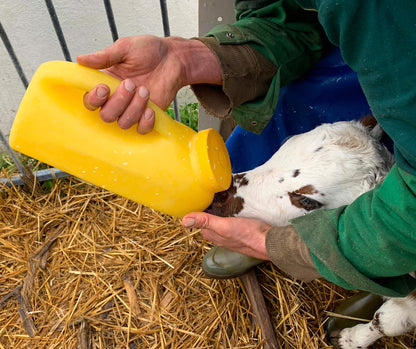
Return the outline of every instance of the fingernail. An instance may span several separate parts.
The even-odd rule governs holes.
[[[154,115],[154,111],[152,109],[148,108],[145,111],[143,116],[145,120],[150,120]]]
[[[149,94],[149,93],[148,89],[143,86],[141,86],[138,91],[139,96],[143,98],[147,98]]]
[[[102,87],[98,87],[96,93],[97,97],[102,98],[106,97],[108,94],[108,90],[106,88]]]
[[[184,226],[187,228],[193,227],[195,224],[195,219],[193,218],[186,218],[188,219],[184,220]]]
[[[134,91],[134,90],[136,87],[133,81],[132,81],[128,79],[127,80],[126,79],[124,83],[124,87],[127,91],[131,92]]]

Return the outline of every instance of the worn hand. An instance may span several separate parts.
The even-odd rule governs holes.
[[[78,56],[77,60],[79,64],[97,69],[103,69],[104,72],[123,81],[110,98],[110,91],[108,86],[101,84],[97,86],[84,96],[84,102],[86,107],[93,110],[101,107],[100,114],[102,119],[107,122],[112,122],[117,120],[120,127],[126,130],[138,122],[138,132],[143,134],[152,131],[154,123],[154,114],[151,108],[146,108],[149,98],[162,109],[166,109],[170,105],[179,89],[184,86],[195,82],[211,80],[212,83],[221,83],[221,75],[219,65],[216,59],[208,48],[197,40],[190,40],[178,38],[160,38],[148,35],[122,38],[103,50],[94,53]],[[200,64],[205,64],[205,69],[207,63],[197,57],[201,55],[209,58],[217,75],[214,80],[211,76],[206,76]],[[208,66],[208,73],[212,76],[212,67]]]
[[[194,212],[185,216],[182,221],[184,226],[190,228],[200,228],[204,238],[216,245],[254,257],[265,260],[269,260],[266,250],[265,240],[267,232],[271,226],[265,223],[253,219],[234,217],[220,217],[201,212]]]

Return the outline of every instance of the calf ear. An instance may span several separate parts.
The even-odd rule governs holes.
[[[378,124],[376,124],[370,131],[369,133],[371,137],[372,137],[378,141],[380,141],[384,134],[384,132],[380,125]]]
[[[377,121],[373,115],[369,114],[369,115],[362,116],[359,121],[362,125],[369,129],[371,129],[377,125]]]
[[[361,194],[373,189],[377,184],[382,182],[383,181],[385,176],[381,176],[377,171],[370,171],[368,175],[363,181],[362,186],[362,190]]]
[[[383,167],[377,167],[374,169],[370,170],[368,175],[364,180],[363,186],[362,184],[363,189],[362,193],[371,190],[378,184],[384,181],[384,180],[393,164],[393,162],[390,163],[386,158],[386,162]]]
[[[377,140],[381,139],[384,133],[383,129],[381,127],[378,123],[374,116],[372,114],[364,116],[358,121],[369,130],[369,134],[374,138]]]

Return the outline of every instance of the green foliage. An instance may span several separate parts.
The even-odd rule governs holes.
[[[54,183],[54,180],[47,180],[41,183],[43,189],[45,193],[50,193],[52,191]]]
[[[4,153],[0,153],[0,170],[4,170],[5,172],[9,174],[15,173],[19,172],[11,157],[7,152],[2,152]],[[48,168],[47,164],[42,163],[37,160],[22,154],[18,153],[17,154],[17,155],[19,159],[23,166],[26,166],[35,171]]]
[[[198,131],[199,106],[197,102],[193,103],[189,103],[185,105],[180,105],[179,110],[180,121],[191,128],[196,131]],[[171,105],[166,111],[168,115],[170,115],[173,119],[174,117],[174,112],[173,105]]]
[[[7,153],[0,153],[0,169],[5,169],[6,172],[9,173],[13,172],[15,170],[15,166],[12,160],[8,155]]]
[[[0,153],[0,174],[2,173],[8,175],[18,174],[18,170],[15,164],[10,156],[7,152],[2,152],[4,153]],[[48,168],[46,164],[42,163],[37,160],[19,153],[17,155],[23,166],[27,167],[33,171],[36,171]],[[49,179],[51,180],[46,180],[41,183],[41,185],[45,193],[51,192],[55,180]]]

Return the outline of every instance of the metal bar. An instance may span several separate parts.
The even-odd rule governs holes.
[[[36,178],[39,182],[42,182],[47,180],[65,177],[69,176],[71,175],[67,173],[62,171],[55,168],[51,168],[53,169],[47,169],[36,171],[33,173]],[[24,184],[22,178],[21,180],[21,175],[13,175],[15,176],[11,176],[10,181],[9,179],[4,177],[0,177],[0,183],[2,183],[8,186],[17,185],[22,185]]]
[[[108,21],[112,35],[113,41],[115,41],[119,38],[117,28],[115,22],[114,14],[113,13],[111,4],[111,0],[104,0],[104,3]]]
[[[165,38],[166,37],[170,36],[170,27],[166,0],[160,0],[160,4],[162,19],[164,34]],[[173,101],[173,107],[175,119],[177,121],[181,121],[180,118],[178,104],[176,97]]]
[[[23,84],[26,89],[28,85],[28,81],[24,73],[19,61],[17,57],[6,33],[4,28],[0,21],[0,35],[4,45],[10,57],[19,76],[21,81]]]
[[[58,38],[66,61],[72,61],[63,33],[62,29],[60,25],[59,20],[54,7],[52,0],[45,0],[46,5],[51,19],[56,33]]]
[[[176,97],[173,101],[173,105],[175,120],[180,122],[181,121],[180,118],[178,104]]]
[[[20,79],[26,89],[28,86],[28,82],[21,66],[14,51],[13,47],[10,42],[2,24],[0,22],[0,35],[5,46],[17,72],[20,78]],[[0,129],[0,141],[12,159],[16,167],[21,174],[25,173],[23,165],[19,159],[16,154],[10,147],[3,134]]]
[[[160,3],[162,18],[164,32],[164,36],[166,37],[170,36],[170,29],[168,15],[167,5],[166,0],[160,0]]]
[[[16,155],[16,153],[11,149],[2,132],[0,130],[0,140],[6,149],[8,153],[12,159],[17,168],[22,175],[24,174],[24,167],[23,165]]]

